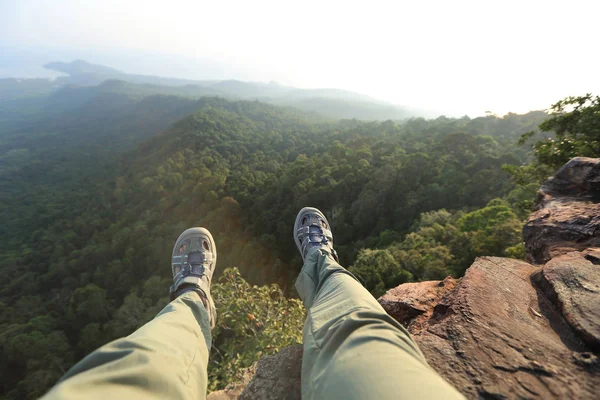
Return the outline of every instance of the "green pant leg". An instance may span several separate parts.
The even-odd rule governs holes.
[[[308,311],[303,333],[304,345],[304,354],[302,370],[302,395],[304,400],[313,399],[463,399],[461,395],[432,369],[428,365],[417,345],[403,326],[388,315],[376,300],[348,271],[343,268],[326,252],[320,249],[310,250],[305,264],[296,282],[296,287]]]
[[[202,399],[206,397],[207,383],[207,368],[211,337],[209,316],[196,292],[187,292],[169,304],[151,321],[129,336],[114,341],[96,350],[70,369],[57,385],[43,399],[98,399],[102,400],[139,399]]]

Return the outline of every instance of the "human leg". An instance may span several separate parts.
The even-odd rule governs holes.
[[[211,343],[211,329],[215,324],[216,312],[210,293],[210,287],[217,256],[215,243],[209,232],[202,228],[191,228],[182,233],[175,243],[172,258],[172,270],[174,282],[170,289],[171,301],[154,319],[129,336],[112,342],[96,350],[70,369],[62,379],[45,397],[49,399],[128,399],[133,398],[156,399],[201,399],[206,397],[208,360]]]
[[[333,248],[331,232],[324,232],[325,245],[318,245],[320,239],[313,234],[313,242],[308,236],[298,235],[297,243],[305,261],[303,268],[296,282],[296,287],[308,311],[303,333],[304,349],[302,373],[302,394],[304,399],[364,399],[368,398],[387,399],[462,399],[462,395],[438,375],[427,363],[417,345],[403,326],[387,314],[373,296],[346,270],[337,263]],[[322,214],[315,214],[319,225],[329,226]],[[315,224],[310,218],[305,222]]]
[[[49,399],[93,399],[108,400],[141,398],[146,399],[201,399],[206,396],[208,355],[211,344],[211,337],[209,316],[198,294],[193,291],[188,291],[170,303],[151,321],[129,336],[114,341],[94,351],[69,370],[61,380],[44,398]]]

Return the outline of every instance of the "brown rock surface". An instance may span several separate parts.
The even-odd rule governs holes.
[[[579,157],[575,157],[568,162],[556,172],[554,176],[544,183],[540,192],[553,197],[597,197],[600,193],[600,160],[596,158]],[[541,206],[545,206],[542,201]]]
[[[531,283],[531,276],[540,269],[522,261],[493,257],[484,257],[476,260],[455,290],[442,299],[427,322],[427,329],[416,333],[409,324],[409,329],[430,363],[437,371],[470,398],[594,398],[595,387],[600,384],[600,375],[596,372],[597,360],[590,350],[575,334],[548,298]],[[590,363],[580,362],[589,359]]]
[[[256,369],[255,375],[246,387],[239,398],[242,400],[252,400],[256,399],[269,400],[273,399],[300,400],[301,396],[300,394],[302,354],[302,345],[296,345],[284,349],[276,355],[267,356],[258,361],[254,368]]]
[[[544,266],[538,277],[540,285],[553,301],[571,327],[582,339],[586,344],[596,351],[600,351],[600,264],[600,249],[595,248],[580,252],[572,252],[552,259]]]
[[[442,281],[429,281],[414,283],[406,283],[390,290],[378,300],[388,314],[406,326],[411,326],[412,329],[416,331],[422,328],[422,324],[427,321],[433,312],[435,305],[458,284],[459,280],[448,277]]]
[[[542,264],[559,255],[575,250],[581,250],[591,247],[600,246],[600,208],[598,204],[600,200],[600,160],[589,158],[574,158],[562,167],[555,175],[545,182],[538,193],[538,197],[536,205],[537,211],[530,216],[523,230],[528,259],[531,263]]]

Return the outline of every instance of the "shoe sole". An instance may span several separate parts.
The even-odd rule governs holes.
[[[213,273],[216,268],[217,258],[217,254],[216,245],[214,239],[211,234],[206,228],[200,227],[195,227],[185,230],[176,240],[172,253],[173,255],[181,242],[189,238],[200,236],[206,238],[210,245],[211,251],[213,255]]]
[[[297,231],[301,226],[301,222],[304,217],[308,214],[318,214],[326,223],[333,236],[333,231],[330,224],[327,219],[321,211],[316,208],[312,207],[305,207],[300,210],[297,216],[295,221],[293,235],[294,241],[302,257],[301,243],[299,243],[297,236]]]

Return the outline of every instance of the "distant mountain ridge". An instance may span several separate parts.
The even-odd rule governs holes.
[[[52,85],[48,85],[49,80],[40,80],[39,87],[44,86],[45,93],[54,88],[70,85],[81,86],[93,86],[102,85],[104,89],[123,91],[130,94],[143,95],[166,94],[194,98],[209,96],[217,96],[231,99],[258,100],[277,105],[294,107],[309,113],[318,113],[326,117],[337,119],[400,120],[415,116],[425,116],[427,112],[421,112],[378,100],[366,95],[339,89],[328,88],[304,89],[281,85],[275,82],[264,83],[235,80],[193,80],[126,73],[110,67],[90,63],[83,60],[76,60],[72,62],[51,62],[43,66],[47,69],[67,75],[56,78]],[[0,101],[4,97],[2,93],[5,87],[10,88],[10,99],[18,95],[18,88],[25,85],[26,80],[17,82],[10,79],[0,80]],[[26,92],[31,96],[31,88]]]
[[[306,96],[339,98],[374,102],[383,104],[387,104],[366,95],[340,89],[329,88],[303,89],[281,85],[275,82],[264,83],[260,82],[248,82],[235,79],[221,80],[193,80],[147,75],[129,74],[113,68],[97,64],[89,63],[83,60],[76,60],[70,63],[62,62],[52,62],[45,64],[43,68],[63,73],[69,76],[57,78],[70,84],[96,85],[108,80],[121,80],[132,83],[177,86],[189,85],[194,86],[210,86],[223,93],[235,94],[239,96],[280,96],[295,93]]]
[[[175,78],[162,77],[147,75],[129,74],[113,68],[97,64],[93,64],[83,60],[76,60],[70,63],[64,62],[51,62],[44,65],[44,68],[66,74],[67,76],[57,78],[57,80],[67,84],[84,85],[97,85],[107,80],[121,80],[132,83],[174,86],[191,85],[201,85],[219,82],[210,80],[202,81],[190,80]]]
[[[65,73],[69,75],[82,74],[122,74],[122,72],[118,70],[108,67],[89,63],[83,60],[76,60],[70,63],[60,62],[51,62],[43,66],[45,68]]]

